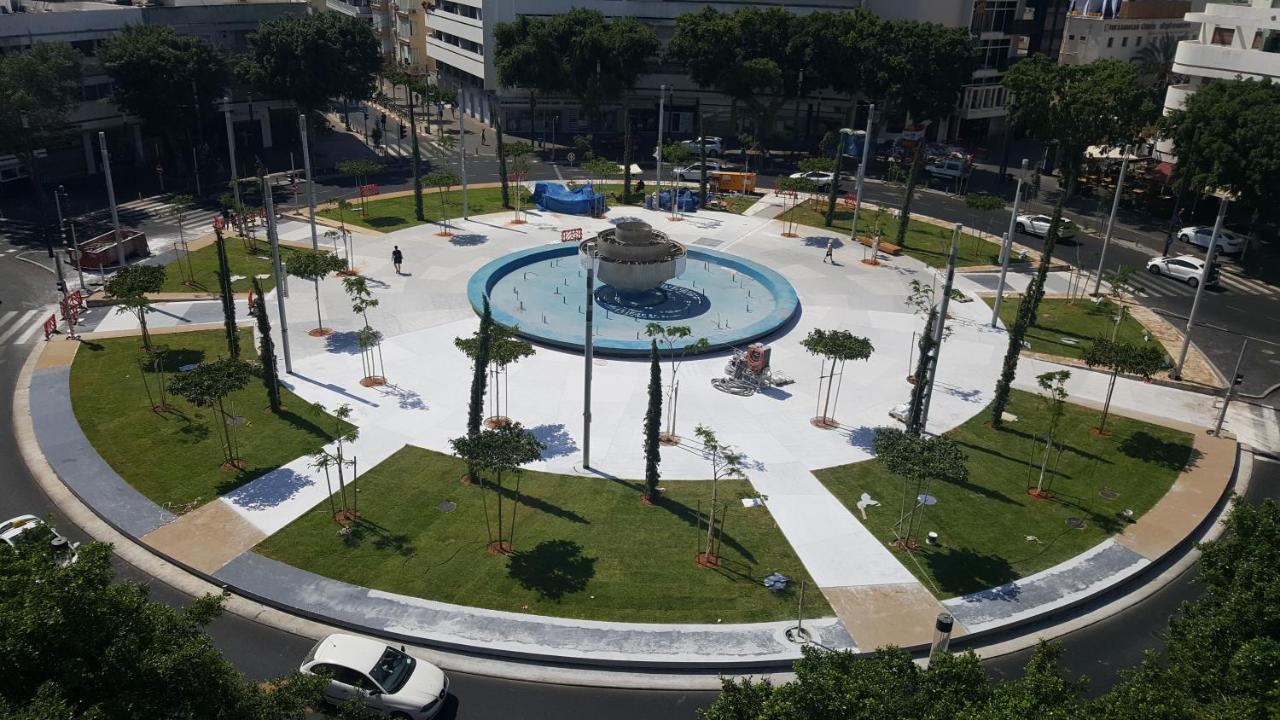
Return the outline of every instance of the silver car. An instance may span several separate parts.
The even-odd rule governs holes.
[[[1213,232],[1213,226],[1190,226],[1180,229],[1177,236],[1180,241],[1202,248],[1207,251],[1210,244]],[[1218,234],[1215,253],[1232,254],[1238,254],[1243,250],[1245,243],[1244,238],[1222,228]]]

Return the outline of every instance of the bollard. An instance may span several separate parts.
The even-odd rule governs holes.
[[[954,622],[953,616],[948,612],[939,613],[935,622],[935,627],[928,660],[928,664],[931,664],[937,655],[947,652]]]

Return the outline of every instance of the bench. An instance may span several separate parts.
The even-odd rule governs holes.
[[[879,251],[892,256],[898,256],[902,254],[902,248],[892,243],[886,241],[882,239],[879,244]],[[874,247],[874,239],[866,235],[858,237],[859,242],[866,247]]]

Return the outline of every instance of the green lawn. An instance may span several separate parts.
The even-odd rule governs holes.
[[[742,215],[749,208],[753,206],[762,196],[757,194],[724,194],[720,196],[722,201],[726,207],[725,212]]]
[[[495,492],[458,483],[466,466],[455,457],[408,446],[367,473],[359,484],[360,510],[365,520],[347,539],[338,534],[326,501],[257,547],[257,552],[321,575],[374,588],[430,599],[492,609],[601,620],[645,622],[750,622],[794,618],[797,597],[792,593],[775,594],[761,586],[763,577],[775,571],[810,583],[805,602],[807,616],[829,616],[831,612],[765,508],[743,508],[737,498],[753,494],[745,481],[720,482],[721,497],[729,501],[720,570],[701,568],[693,562],[700,537],[694,525],[700,502],[705,511],[711,493],[708,482],[668,481],[663,501],[652,507],[642,505],[638,487],[621,481],[525,472],[515,530],[515,554],[510,558],[488,555],[483,499],[493,515]],[[458,504],[455,511],[443,514],[436,507],[447,500]]]
[[[909,225],[903,253],[934,267],[946,267],[953,231],[948,227],[940,227],[912,219]],[[962,234],[957,255],[957,266],[993,265],[999,263],[999,246],[973,235]],[[859,212],[859,234],[873,234],[879,227],[884,241],[894,242],[898,223],[890,213],[864,209]],[[805,202],[783,213],[779,218],[818,228],[824,228],[825,214],[813,209],[811,203]],[[851,229],[853,210],[837,205],[831,229],[849,233]],[[1016,255],[1011,264],[1017,264]]]
[[[1114,329],[1118,306],[1106,299],[1096,303],[1087,298],[1074,300],[1062,299],[1042,299],[1037,314],[1037,323],[1027,330],[1026,338],[1034,352],[1073,358],[1080,358],[1093,339],[1100,335],[1110,338]],[[1159,341],[1143,339],[1143,325],[1126,313],[1117,335],[1117,340],[1140,345]],[[1001,307],[1001,319],[1008,328],[1016,320],[1020,297],[1007,297]],[[994,298],[985,298],[989,306],[994,303]]]
[[[180,398],[168,397],[169,412],[153,413],[137,360],[143,356],[137,336],[84,342],[77,353],[70,379],[72,403],[80,426],[99,454],[129,483],[157,504],[176,509],[190,502],[207,502],[279,466],[316,450],[327,441],[335,421],[284,389],[281,394],[286,410],[278,417],[269,412],[263,386],[256,378],[244,389],[229,396],[227,411],[245,419],[233,433],[247,467],[239,472],[219,470],[224,456],[213,409],[195,408]],[[170,348],[165,363],[168,373],[181,366],[226,355],[225,337],[221,329],[152,336],[156,345]],[[248,328],[241,331],[241,358],[254,361],[257,357]],[[156,374],[147,372],[152,394],[157,392]]]
[[[923,545],[913,561],[903,553],[903,563],[941,598],[974,592],[1030,575],[1073,557],[1123,529],[1126,521],[1118,514],[1131,508],[1137,517],[1149,510],[1165,493],[1193,453],[1190,434],[1116,416],[1108,419],[1109,436],[1097,437],[1088,430],[1097,424],[1099,412],[1069,404],[1057,440],[1065,448],[1047,476],[1054,497],[1046,500],[1032,499],[1025,490],[1035,486],[1043,444],[1032,438],[1045,430],[1047,416],[1034,394],[1014,390],[1008,410],[1019,418],[999,432],[988,428],[985,410],[949,434],[968,455],[969,485],[933,483],[924,492],[937,497],[938,504],[925,508],[918,523],[917,538],[932,530],[940,535],[939,547]],[[861,520],[856,504],[864,491],[882,504],[868,509],[865,523],[880,540],[892,542],[904,484],[875,460],[817,471],[818,478]],[[1083,518],[1084,529],[1069,528],[1067,518]],[[918,492],[912,484],[909,498]]]
[[[218,264],[215,246],[211,244],[188,254],[182,254],[179,259],[166,265],[166,279],[161,292],[218,292],[218,282],[217,278]],[[250,252],[247,241],[233,237],[226,240],[228,262],[232,275],[244,276],[244,279],[233,281],[232,288],[234,292],[248,292],[251,288],[253,276],[261,274],[269,276],[260,280],[263,291],[268,292],[275,286],[269,246],[264,240],[256,242],[258,253]],[[282,262],[294,249],[282,245],[280,249]],[[190,285],[184,284],[184,279],[189,273],[196,281]]]
[[[319,211],[317,215],[336,221],[344,219],[347,224],[368,228],[383,232],[389,232],[422,224],[417,221],[415,215],[414,196],[410,195],[368,201],[365,213],[361,214],[359,200],[352,200],[352,210],[341,213],[335,208]],[[424,214],[428,223],[439,221],[442,217],[449,219],[462,217],[462,191],[456,188],[444,194],[445,198],[444,214],[442,216],[441,193],[433,188],[423,188]],[[500,188],[468,189],[467,195],[469,215],[473,216],[503,211]],[[529,192],[522,189],[522,208],[527,207]],[[514,184],[511,188],[513,202],[516,189]]]

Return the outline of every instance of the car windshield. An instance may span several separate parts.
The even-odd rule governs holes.
[[[370,673],[374,680],[389,693],[394,693],[404,686],[413,672],[416,662],[412,657],[394,648],[388,647]]]

